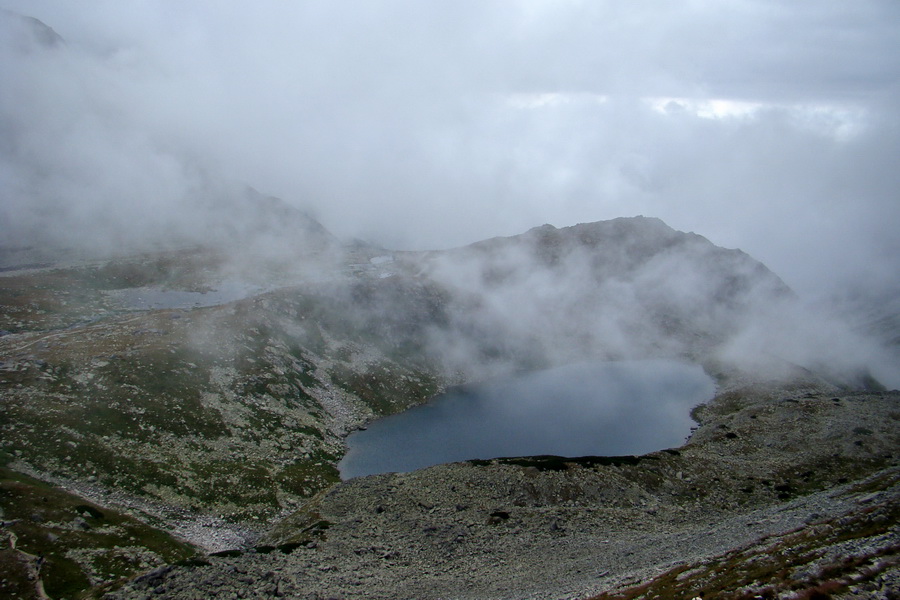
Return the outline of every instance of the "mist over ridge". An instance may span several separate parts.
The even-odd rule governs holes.
[[[321,207],[311,198],[302,207],[231,181],[215,163],[171,137],[175,132],[133,118],[126,98],[105,98],[90,87],[103,80],[124,92],[120,76],[133,68],[69,43],[40,21],[3,11],[2,24],[11,34],[4,49],[4,70],[18,85],[3,103],[3,122],[9,138],[4,148],[3,265],[7,267],[59,258],[106,259],[143,253],[202,248],[216,252],[218,274],[206,284],[236,276],[266,289],[289,284],[326,281],[354,323],[374,318],[415,346],[450,372],[458,369],[469,377],[487,377],[496,372],[563,364],[587,357],[613,359],[670,356],[705,362],[716,361],[744,370],[787,374],[793,367],[823,373],[852,385],[868,369],[889,387],[899,386],[896,351],[855,331],[825,308],[813,310],[767,267],[739,250],[723,250],[699,235],[681,233],[655,218],[620,218],[559,228],[547,224],[513,236],[491,238],[453,249],[393,252],[360,240],[348,242],[329,232],[318,220]],[[353,281],[360,266],[386,280]],[[59,101],[75,104],[67,112],[53,112]],[[392,264],[369,264],[383,254]]]
[[[491,339],[499,356],[517,356],[524,364],[549,365],[577,362],[582,357],[617,359],[676,357],[702,362],[715,371],[715,363],[766,378],[788,378],[804,370],[843,385],[863,385],[869,369],[887,386],[896,386],[895,350],[853,328],[832,313],[808,305],[767,267],[741,251],[719,248],[700,235],[676,231],[657,218],[633,217],[561,228],[545,225],[508,238],[495,238],[454,250],[414,254],[417,271],[462,298],[464,331],[471,327],[483,332],[462,342],[452,337],[440,341],[445,353],[471,356],[486,350],[471,348],[471,340]]]
[[[356,250],[363,263],[380,250],[365,243],[347,246],[318,222],[324,216],[346,234],[356,226],[346,213],[336,222],[333,206],[321,203],[323,190],[305,189],[303,209],[231,181],[208,150],[186,144],[177,122],[146,103],[135,105],[135,94],[151,89],[160,73],[147,68],[150,55],[98,52],[82,40],[71,42],[40,21],[4,10],[3,78],[9,81],[0,106],[6,142],[2,149],[4,265],[42,262],[44,254],[63,251],[72,257],[109,257],[176,248],[208,247],[222,253],[231,271],[259,278],[271,270],[321,279],[333,277]],[[813,310],[791,295],[782,281],[740,251],[719,251],[702,236],[679,234],[657,219],[619,220],[560,228],[545,226],[505,239],[490,239],[447,252],[402,253],[409,272],[470,300],[446,318],[457,319],[459,327],[425,332],[445,356],[468,368],[492,343],[499,354],[519,353],[523,364],[558,364],[585,355],[619,358],[676,354],[699,359],[716,346],[719,359],[766,369],[777,363],[838,370],[844,379],[869,364],[889,386],[898,386],[895,350],[884,350],[845,325],[829,306]],[[853,286],[853,297],[860,298],[842,318],[862,329],[894,317],[871,307],[897,283],[872,271],[871,288]],[[650,164],[632,154],[621,172],[648,190],[656,185]],[[367,201],[384,202],[387,215],[394,200],[358,189],[343,197],[367,220]],[[753,119],[708,121],[701,124],[708,136],[721,126],[757,135]],[[607,110],[606,105],[549,102],[547,114],[560,119],[567,106],[581,113]],[[664,131],[674,122],[688,117],[654,114],[653,123]],[[531,193],[517,186],[501,188],[498,200],[516,194],[527,200]],[[840,153],[858,146],[866,134],[835,143]],[[393,223],[410,233],[424,224],[412,212],[410,221]],[[432,171],[436,184],[429,188],[440,204],[442,174]],[[627,187],[615,186],[607,194],[631,197]],[[866,260],[866,268],[887,273],[891,268]],[[825,214],[820,211],[803,215],[811,226]],[[423,231],[431,231],[444,218],[437,212]],[[439,229],[449,233],[459,225],[455,216]],[[438,247],[451,238],[428,234]],[[370,231],[378,239],[389,240],[396,234]],[[809,244],[808,236],[791,242],[792,248]],[[456,211],[462,218],[471,207],[462,203]],[[378,175],[365,170],[377,190]],[[476,230],[462,227],[458,232],[471,237]],[[850,256],[856,249],[834,242]],[[515,120],[534,112],[517,110]],[[517,213],[516,223],[534,213]],[[558,201],[571,202],[567,191]],[[398,188],[398,198],[411,190]]]
[[[496,235],[513,235],[541,223],[566,225],[636,214],[656,215],[679,230],[701,232],[719,246],[742,248],[777,272],[801,297],[822,298],[853,288],[874,298],[897,291],[896,204],[898,124],[895,86],[896,7],[874,0],[851,10],[838,4],[775,10],[764,0],[733,8],[666,6],[664,10],[572,5],[420,7],[404,2],[345,12],[333,7],[257,5],[253,11],[211,10],[201,3],[130,7],[100,2],[77,10],[59,3],[4,0],[3,20],[0,177],[3,185],[2,240],[13,245],[42,238],[69,246],[152,247],[164,240],[203,237],[245,217],[232,205],[247,184],[310,209],[340,239],[363,238],[389,248],[425,250],[460,246]]]

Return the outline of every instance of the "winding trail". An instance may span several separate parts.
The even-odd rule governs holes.
[[[37,344],[48,340],[55,339],[68,334],[74,329],[79,329],[100,326],[94,322],[80,326],[76,325],[65,329],[46,334],[31,340],[21,345],[10,344],[8,348],[10,353],[16,352],[20,353]],[[145,311],[136,316],[129,319],[101,324],[105,327],[111,325],[118,326],[123,325],[145,318],[146,313],[151,311]],[[3,342],[15,336],[28,336],[33,334],[30,332],[19,334],[12,334],[5,336]]]
[[[17,544],[18,538],[14,532],[10,531],[8,539],[12,550],[25,559],[25,563],[28,567],[29,575],[29,579],[34,581],[35,593],[37,599],[44,600],[52,600],[46,593],[43,581],[40,576],[40,572],[43,564],[43,558],[29,553],[17,548]]]

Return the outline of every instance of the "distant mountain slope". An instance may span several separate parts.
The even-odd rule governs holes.
[[[9,10],[0,8],[0,31],[3,31],[5,40],[10,44],[15,46],[18,50],[27,52],[39,48],[52,48],[64,45],[65,41],[55,30],[40,20],[30,16],[26,16]]]
[[[117,47],[101,50],[89,43],[66,44],[54,30],[37,19],[0,9],[0,71],[3,85],[0,112],[0,268],[68,261],[120,258],[124,255],[213,246],[243,260],[249,254],[269,262],[294,261],[297,253],[326,252],[340,244],[305,211],[282,200],[265,195],[221,175],[211,163],[171,140],[183,133],[168,131],[159,122],[143,127],[135,125],[147,115],[139,109],[127,119],[125,106],[99,100],[118,79],[146,76],[136,65],[117,62]]]
[[[216,252],[220,261],[251,272],[261,269],[290,270],[316,267],[331,269],[337,268],[333,261],[344,251],[340,241],[307,212],[278,198],[263,195],[250,187],[239,191],[231,190],[214,198],[198,197],[186,202],[172,218],[182,220],[165,233],[150,239],[139,233],[129,238],[127,228],[121,230],[120,223],[97,224],[98,229],[62,235],[53,230],[55,222],[47,222],[48,231],[22,232],[0,239],[0,271],[32,267],[89,264],[97,261],[138,259],[143,253],[176,252],[190,253],[200,248]]]
[[[454,250],[421,254],[411,258],[421,276],[434,281],[452,292],[460,308],[455,314],[463,329],[481,330],[478,339],[490,340],[481,351],[515,354],[537,365],[570,361],[588,356],[618,358],[660,355],[700,359],[755,317],[794,297],[786,284],[763,265],[742,252],[717,247],[701,236],[678,232],[657,219],[638,217],[584,224],[558,229],[547,224],[514,237],[492,239]]]
[[[837,310],[861,331],[874,336],[896,351],[900,353],[900,289],[893,289],[874,296],[862,293],[867,290],[855,290],[837,301]]]

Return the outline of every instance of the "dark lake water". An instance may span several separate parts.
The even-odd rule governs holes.
[[[641,454],[681,445],[693,426],[689,409],[713,397],[715,384],[698,366],[667,360],[647,360],[580,364],[519,375],[509,379],[456,388],[419,407],[371,423],[368,429],[351,434],[347,440],[349,449],[339,467],[343,479],[378,473],[408,471],[443,463],[473,459],[541,455],[578,456],[606,456]]]

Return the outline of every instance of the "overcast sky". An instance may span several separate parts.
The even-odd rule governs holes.
[[[900,266],[900,3],[895,0],[576,1],[475,1],[257,2],[0,0],[0,7],[39,18],[66,39],[63,58],[25,51],[7,38],[0,73],[0,172],[7,233],[35,206],[80,218],[144,222],[175,211],[184,198],[220,178],[244,182],[265,193],[308,206],[337,235],[363,237],[393,248],[443,248],[520,232],[547,222],[558,227],[637,214],[659,217],[675,228],[702,234],[718,245],[741,248],[765,263],[803,295],[818,295],[850,283],[896,285]]]

